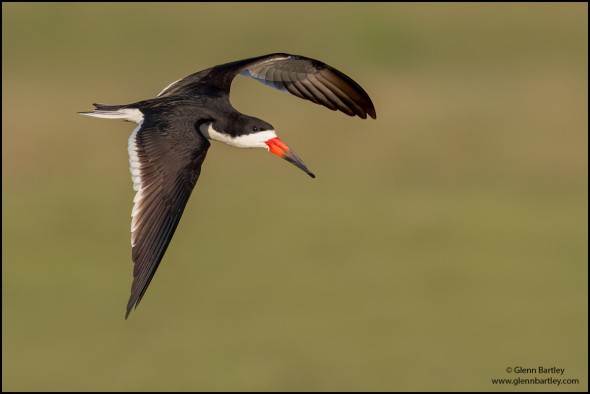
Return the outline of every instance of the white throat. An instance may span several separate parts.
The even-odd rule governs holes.
[[[268,149],[268,147],[265,143],[265,141],[277,137],[275,130],[268,130],[256,132],[250,134],[233,137],[227,134],[218,131],[214,129],[211,122],[210,123],[206,123],[200,126],[200,131],[207,139],[222,142],[231,146],[242,148],[263,148]]]

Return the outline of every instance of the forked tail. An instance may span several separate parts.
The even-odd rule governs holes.
[[[78,112],[79,114],[87,116],[110,119],[122,119],[134,122],[138,124],[143,120],[143,115],[140,110],[134,108],[130,108],[126,105],[118,105],[106,104],[94,103],[95,108],[93,111],[83,112]]]

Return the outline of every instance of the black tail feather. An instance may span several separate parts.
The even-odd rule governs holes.
[[[93,103],[94,106],[96,110],[107,111],[116,111],[126,106],[123,105],[103,104],[101,104],[103,103]]]

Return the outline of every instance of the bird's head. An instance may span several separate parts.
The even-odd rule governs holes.
[[[273,126],[262,120],[252,117],[243,115],[238,118],[225,117],[223,121],[214,121],[206,123],[200,126],[200,130],[206,138],[222,142],[234,147],[245,148],[263,148],[295,165],[314,179],[315,175],[309,171],[301,159],[280,139],[277,136]]]

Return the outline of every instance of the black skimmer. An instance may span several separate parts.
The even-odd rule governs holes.
[[[190,195],[198,179],[211,139],[241,148],[263,148],[295,165],[313,178],[314,174],[310,172],[300,158],[278,138],[274,128],[267,122],[241,113],[232,107],[229,98],[232,81],[239,74],[251,77],[274,88],[352,116],[376,118],[376,113],[370,97],[357,83],[341,72],[317,60],[295,55],[276,53],[219,65],[190,75],[170,84],[154,98],[125,105],[95,104],[94,111],[79,114],[101,118],[126,120],[138,124],[127,141],[133,187],[136,192],[132,211],[131,232],[132,257],[134,264],[133,281],[125,319],[140,302],[160,263],[178,224]]]

